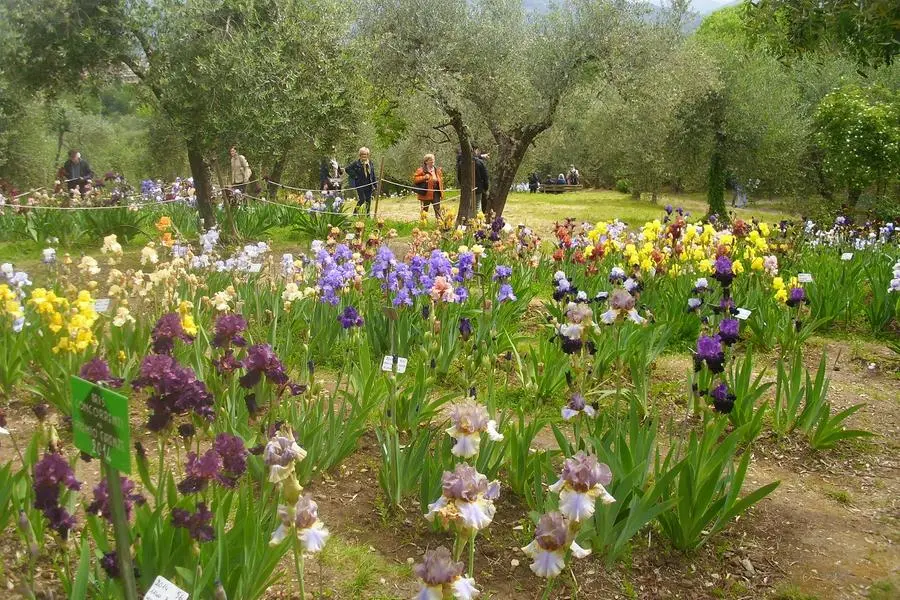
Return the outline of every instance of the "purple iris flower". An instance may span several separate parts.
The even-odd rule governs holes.
[[[75,518],[59,503],[61,490],[60,486],[72,490],[80,490],[81,484],[76,478],[68,462],[60,455],[56,453],[47,453],[34,467],[33,475],[34,507],[42,512],[48,520],[50,525],[63,539],[67,539],[69,531],[75,524]]]
[[[87,509],[88,513],[99,515],[112,524],[112,518],[107,481],[104,479],[93,488],[94,499]],[[126,517],[130,518],[132,510],[134,504],[143,505],[146,501],[143,495],[135,491],[135,483],[126,477],[120,475],[120,480],[125,507]]]
[[[717,258],[714,264],[714,272],[713,277],[719,281],[722,285],[726,287],[730,285],[734,277],[733,270],[733,264],[729,256],[723,255]]]
[[[172,524],[176,527],[188,529],[191,538],[200,542],[209,542],[216,538],[213,527],[210,525],[213,515],[204,502],[197,503],[197,510],[192,513],[188,510],[176,508],[172,510]]]
[[[512,273],[512,269],[510,267],[502,265],[497,265],[493,277],[493,281],[504,281],[510,277]]]
[[[193,337],[187,334],[183,328],[180,316],[176,313],[168,313],[159,319],[151,333],[152,345],[153,353],[169,355],[174,348],[175,340],[179,339],[188,344],[193,343]]]
[[[244,368],[248,371],[240,379],[240,385],[246,389],[253,388],[260,380],[263,374],[273,383],[277,385],[284,385],[288,383],[288,376],[282,363],[270,345],[266,344],[258,344],[249,348],[247,356],[243,363]]]
[[[349,305],[338,317],[338,320],[344,329],[349,329],[353,327],[361,327],[364,325],[364,321],[355,308]]]
[[[722,342],[726,345],[731,345],[739,339],[739,320],[731,318],[726,318],[721,321],[719,325],[719,336]]]
[[[713,405],[716,411],[725,414],[729,413],[733,410],[736,396],[730,392],[726,383],[722,382],[714,388],[710,394],[713,399]]]
[[[228,480],[232,482],[246,471],[248,452],[243,440],[237,436],[225,433],[219,433],[216,437],[214,443],[214,449],[220,456],[222,460],[223,470]],[[220,474],[220,482],[224,483]]]
[[[241,334],[247,329],[247,323],[243,316],[236,314],[225,314],[218,317],[215,323],[215,331],[212,346],[217,347],[225,347],[232,345],[240,347],[244,347],[247,343]]]
[[[694,356],[695,370],[699,371],[704,362],[713,373],[721,373],[724,369],[724,352],[722,348],[721,339],[718,335],[714,336],[709,336],[701,335],[698,340],[696,350]]]
[[[800,287],[792,287],[789,292],[787,301],[786,302],[787,305],[792,307],[797,306],[805,302],[808,302],[805,292],[804,288]]]
[[[461,338],[466,341],[471,337],[473,330],[472,325],[470,319],[466,317],[462,317],[459,322],[459,330]]]
[[[83,365],[78,373],[80,377],[88,381],[109,387],[118,388],[122,385],[124,380],[113,376],[106,361],[98,357],[96,357]]]
[[[506,301],[514,301],[518,298],[513,293],[512,285],[505,283],[500,286],[497,298],[498,303],[502,303]]]
[[[198,380],[193,369],[179,365],[175,359],[167,355],[148,355],[141,364],[139,375],[132,383],[133,389],[152,388],[147,403],[152,413],[146,427],[152,431],[160,431],[170,424],[174,415],[181,415],[191,412],[209,421],[213,421],[213,399],[204,383]]]
[[[466,252],[459,254],[457,264],[458,273],[454,278],[457,283],[471,278],[474,274],[474,267],[475,257],[472,252]]]

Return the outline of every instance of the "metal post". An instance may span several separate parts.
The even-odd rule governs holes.
[[[382,156],[379,162],[379,170],[377,186],[377,192],[376,196],[374,213],[373,218],[377,220],[378,209],[379,205],[380,198],[382,193],[383,175],[384,157]]]
[[[131,553],[131,544],[128,519],[126,514],[119,472],[104,461],[103,465],[106,475],[110,500],[110,507],[115,534],[117,556],[121,579],[126,600],[140,600],[137,592]]]

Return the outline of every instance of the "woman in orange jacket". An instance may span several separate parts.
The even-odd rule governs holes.
[[[421,204],[421,210],[427,214],[429,203],[433,208],[436,219],[441,219],[441,211],[440,204],[444,189],[443,182],[442,169],[435,166],[435,155],[430,153],[425,155],[423,166],[416,171],[413,177],[413,181],[416,188],[417,196]]]

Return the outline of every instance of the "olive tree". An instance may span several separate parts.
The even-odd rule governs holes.
[[[848,201],[852,207],[856,204],[862,191],[874,184],[877,194],[882,195],[900,176],[900,92],[881,88],[866,90],[854,85],[836,90],[825,97],[819,106],[815,116],[815,140],[824,153],[824,164],[826,172],[846,188]]]
[[[572,0],[551,6],[546,13],[529,13],[520,0],[453,0],[423,3],[410,0],[369,0],[360,13],[360,45],[363,57],[372,57],[381,85],[402,95],[423,94],[441,111],[445,121],[434,126],[452,131],[462,154],[462,164],[470,164],[474,135],[491,136],[491,186],[487,209],[500,216],[522,160],[537,136],[552,127],[562,100],[587,79],[611,75],[621,62],[621,55],[640,50],[640,33],[649,26],[640,20],[634,4],[616,0]],[[463,192],[459,220],[470,217],[471,172],[462,168],[460,186]]]
[[[347,97],[333,72],[345,72],[342,46],[347,14],[336,0],[197,0],[187,3],[174,0],[8,0],[9,25],[3,29],[4,36],[14,38],[0,47],[10,75],[30,88],[51,91],[78,87],[86,77],[134,77],[143,87],[158,109],[171,121],[183,140],[194,180],[201,217],[210,225],[216,221],[211,201],[210,161],[224,144],[240,143],[241,138],[272,163],[274,172],[294,144],[315,128],[324,129],[335,114],[344,110]]]

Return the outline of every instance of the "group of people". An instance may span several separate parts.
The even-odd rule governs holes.
[[[350,189],[356,191],[357,201],[353,214],[370,214],[372,197],[378,188],[379,178],[375,171],[368,147],[361,147],[358,152],[358,158],[344,169],[333,155],[325,158],[320,165],[320,190],[326,193],[342,190],[343,175],[347,175]],[[430,206],[437,219],[441,218],[441,202],[445,195],[444,173],[441,167],[436,166],[434,153],[424,155],[422,166],[415,171],[412,178],[413,188],[420,203],[422,211],[427,212]],[[485,196],[489,187],[489,175],[486,162],[488,155],[481,152],[480,148],[474,147],[473,152],[475,207],[476,211],[483,211],[485,207]],[[458,182],[462,179],[462,151],[457,153],[456,173]]]
[[[574,165],[570,165],[569,171],[565,174],[561,173],[555,178],[549,175],[543,181],[543,185],[579,185],[580,181],[580,173]],[[528,178],[528,188],[530,193],[537,193],[541,184],[540,176],[535,172],[530,172]]]
[[[320,189],[324,194],[341,191],[344,174],[348,176],[350,189],[356,192],[357,199],[354,214],[370,215],[372,198],[379,186],[379,178],[375,170],[368,147],[360,147],[357,158],[344,169],[334,156],[326,157],[320,165]],[[413,188],[425,213],[431,206],[436,218],[441,218],[441,202],[445,193],[443,169],[435,165],[435,155],[430,153],[424,156],[423,163],[414,173],[412,178]],[[71,149],[67,160],[64,164],[60,174],[69,190],[77,188],[83,194],[90,189],[93,174],[90,167],[77,150]],[[474,192],[476,212],[485,210],[485,195],[489,188],[489,175],[487,165],[488,155],[481,152],[480,148],[473,147]],[[236,146],[229,148],[231,173],[231,189],[244,194],[253,174],[246,156],[239,153]],[[463,167],[462,152],[458,151],[456,169],[457,181],[461,181]]]

